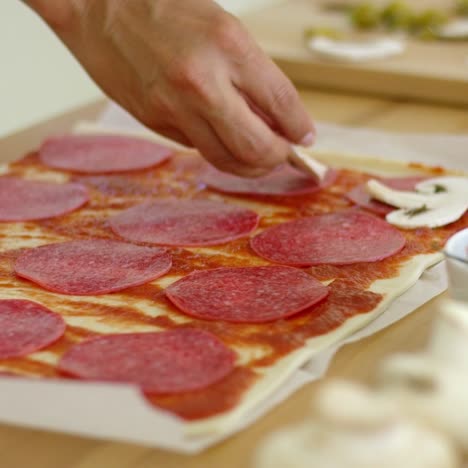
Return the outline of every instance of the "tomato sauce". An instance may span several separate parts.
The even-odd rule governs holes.
[[[130,288],[117,294],[125,299],[114,305],[103,304],[83,298],[78,302],[67,296],[45,292],[30,282],[15,277],[11,267],[20,250],[1,251],[0,256],[0,287],[24,289],[29,299],[46,303],[48,307],[63,315],[64,319],[89,316],[121,332],[136,326],[146,326],[155,330],[189,326],[203,329],[215,334],[226,344],[236,350],[261,350],[221,381],[203,390],[177,395],[156,396],[145,395],[152,404],[173,412],[186,419],[198,419],[226,411],[234,407],[255,381],[261,368],[272,365],[289,353],[305,345],[308,340],[334,330],[351,317],[373,311],[384,298],[380,295],[367,290],[375,280],[395,277],[404,263],[416,255],[438,252],[452,234],[468,225],[468,213],[461,220],[443,228],[402,231],[407,241],[405,248],[399,253],[383,261],[342,266],[322,265],[304,269],[313,276],[321,281],[330,281],[330,295],[319,304],[292,317],[267,324],[245,324],[200,320],[186,316],[170,303],[160,285],[151,284]],[[349,170],[340,170],[335,184],[320,192],[312,195],[280,197],[225,196],[209,189],[196,176],[202,161],[194,155],[177,155],[169,161],[153,169],[122,174],[92,176],[67,174],[71,180],[85,184],[91,192],[91,201],[80,210],[61,217],[24,224],[24,236],[28,237],[28,228],[39,228],[45,236],[67,239],[88,238],[119,238],[109,229],[108,218],[124,209],[151,198],[222,198],[230,202],[254,202],[269,210],[262,217],[259,229],[304,216],[351,209],[353,205],[344,195],[352,188],[368,180],[370,175]],[[240,239],[223,245],[198,249],[172,248],[173,265],[169,275],[179,277],[196,270],[226,266],[235,267],[269,264],[250,250],[248,239]],[[0,370],[45,377],[57,376],[55,364],[24,357],[0,362]],[[73,344],[100,333],[69,324],[64,337],[44,350],[55,355],[57,361]],[[21,160],[11,164],[11,173],[18,176],[37,171],[45,171],[36,153],[32,153]],[[159,313],[149,314],[137,306],[140,300],[154,304]],[[438,168],[433,173],[442,174],[442,170]]]

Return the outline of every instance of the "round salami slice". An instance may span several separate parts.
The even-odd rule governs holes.
[[[364,184],[356,187],[346,194],[347,198],[354,203],[374,213],[381,215],[386,215],[395,209],[395,208],[385,203],[372,199],[371,195],[366,190]],[[391,188],[399,190],[413,191],[418,183],[426,179],[425,177],[405,177],[403,178],[393,178],[377,179],[381,182]]]
[[[328,294],[328,289],[305,272],[295,268],[279,266],[261,266],[263,267],[221,268],[195,272],[179,280],[168,287],[165,291],[169,299],[179,308],[188,315],[207,320],[220,320],[232,322],[257,323],[266,322],[282,319],[300,312],[324,299]]]
[[[154,247],[144,247],[118,241],[100,239],[72,241],[41,246],[24,251],[17,259],[14,266],[15,273],[20,276],[36,283],[48,290],[62,294],[77,295],[93,295],[111,293],[152,281],[168,272],[172,264],[171,255],[166,250]]]
[[[260,256],[276,263],[298,266],[309,266],[323,264],[343,265],[364,262],[375,262],[386,258],[400,251],[405,246],[405,237],[395,228],[386,222],[374,216],[352,210],[343,212],[302,218],[269,228],[251,240],[251,247]]]
[[[0,300],[0,359],[6,359],[24,356],[44,348],[56,341],[63,335],[66,327],[65,323],[61,316],[51,311],[39,304],[26,300],[20,300],[12,299],[10,300]]]
[[[259,217],[256,213],[248,209],[212,200],[163,200],[133,207],[111,219],[110,226],[114,232],[125,239],[135,242],[141,242],[172,246],[196,246],[221,244],[250,234],[258,225]]]
[[[306,195],[315,193],[332,184],[336,178],[336,171],[329,170],[323,182],[319,184],[312,178],[289,165],[282,165],[266,175],[256,178],[245,178],[222,172],[210,166],[206,167],[203,172],[201,178],[202,182],[211,188],[220,192],[232,194],[251,195],[289,196]]]
[[[142,139],[111,135],[75,135],[52,138],[45,141],[39,152],[41,161],[50,168],[83,173],[103,173],[122,172],[146,169],[159,164],[166,160],[171,154],[171,150],[155,143]]]
[[[59,363],[59,368],[62,372],[82,379],[132,383],[138,385],[144,392],[154,394],[173,394],[203,389],[227,376],[233,370],[236,355],[211,333],[193,328],[181,328],[157,333],[136,333],[108,335],[90,339],[71,348],[62,358]]]
[[[57,217],[75,210],[85,204],[89,200],[88,192],[85,186],[75,183],[70,183],[60,184],[20,179],[13,177],[0,177],[0,221],[29,221]]]

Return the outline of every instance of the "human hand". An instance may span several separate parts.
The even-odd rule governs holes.
[[[313,142],[314,132],[313,126],[292,84],[255,43],[239,21],[211,0],[68,0],[71,6],[68,16],[61,12],[60,22],[45,18],[101,88],[112,98],[148,127],[183,144],[196,147],[209,161],[220,169],[248,176],[259,175],[288,159],[291,143],[301,143],[307,146]],[[50,12],[52,1],[32,0],[30,3],[47,3]]]

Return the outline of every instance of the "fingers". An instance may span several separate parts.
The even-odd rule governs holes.
[[[220,140],[235,160],[244,165],[260,168],[271,169],[287,160],[290,150],[290,145],[286,140],[275,133],[262,118],[257,115],[233,86],[227,85],[222,94],[223,102],[218,104],[214,109],[200,109],[204,117],[208,121]]]
[[[236,84],[247,96],[249,100],[273,121],[273,128],[277,128],[280,133],[293,143],[309,146],[314,142],[315,132],[312,120],[305,109],[295,88],[289,80],[273,62],[260,51],[254,58],[242,64]]]
[[[186,121],[182,116],[179,121],[184,128],[188,137],[193,144],[209,162],[221,171],[233,173],[240,176],[247,177],[256,177],[265,174],[268,170],[253,167],[245,164],[234,157],[231,152],[227,149],[214,130],[208,122],[191,114],[190,121]]]
[[[181,144],[189,148],[193,148],[194,144],[190,140],[189,138],[180,131],[173,127],[160,127],[156,128],[152,128],[152,130],[159,134],[168,138],[173,141]]]

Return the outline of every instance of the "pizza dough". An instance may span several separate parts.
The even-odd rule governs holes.
[[[89,199],[86,187],[80,184],[72,183],[58,184],[38,181],[28,180],[12,177],[0,177],[0,221],[26,221],[37,220],[61,216],[77,209],[86,203]]]
[[[204,438],[208,433],[221,437],[243,424],[249,416],[265,405],[291,375],[320,350],[335,344],[380,315],[396,298],[412,285],[426,268],[441,260],[442,254],[434,252],[430,236],[424,234],[418,243],[412,233],[404,233],[413,246],[408,255],[397,256],[381,263],[356,264],[346,268],[325,266],[316,268],[312,274],[338,272],[336,276],[319,275],[324,282],[334,278],[328,298],[304,313],[274,322],[247,324],[202,320],[182,314],[159,290],[194,269],[262,265],[266,263],[248,249],[246,239],[226,245],[207,248],[195,248],[174,254],[177,259],[170,274],[150,284],[113,294],[85,298],[52,293],[11,275],[10,261],[18,255],[18,250],[61,240],[74,240],[78,238],[107,237],[104,230],[108,227],[108,218],[115,215],[117,209],[139,203],[147,196],[152,200],[170,195],[190,197],[194,192],[200,197],[214,197],[213,191],[203,189],[193,172],[201,160],[197,157],[178,155],[164,169],[118,174],[119,183],[128,190],[90,190],[92,201],[87,208],[64,220],[57,218],[29,226],[0,224],[2,244],[5,250],[1,265],[6,275],[1,275],[2,298],[33,298],[50,309],[65,313],[67,322],[72,327],[70,337],[81,341],[91,335],[158,331],[164,329],[198,327],[211,331],[222,339],[226,346],[233,347],[238,357],[234,371],[218,382],[204,389],[191,393],[164,395],[148,400],[151,404],[187,419],[178,427],[181,437],[190,436]],[[342,194],[357,182],[368,178],[364,173],[343,170],[332,188],[308,197],[288,197],[286,207],[282,197],[257,200],[244,196],[241,203],[264,216],[263,228],[306,213],[339,211],[348,204]],[[58,345],[33,356],[34,366],[29,358],[9,360],[1,368],[21,375],[43,377],[56,374],[58,360],[71,344],[67,338]],[[38,163],[35,156],[9,165],[7,169],[19,177],[34,178],[53,177],[64,181],[74,174],[50,170]],[[325,159],[331,166],[402,174],[408,166],[370,161],[368,166],[359,159],[348,156],[335,160],[332,154]],[[444,240],[455,228],[449,227],[438,232],[438,239]],[[233,198],[217,194],[217,198],[232,204]],[[127,188],[140,185],[145,189],[135,192]],[[105,180],[110,175],[96,174]],[[51,425],[47,418],[42,425]]]
[[[230,268],[220,268],[195,272],[170,285],[165,291],[169,299],[186,314],[206,320],[217,320],[233,322],[259,323],[282,319],[302,311],[318,303],[328,295],[328,289],[305,272],[295,268],[279,266],[264,266],[260,267]]]
[[[275,169],[267,175],[256,178],[245,178],[222,172],[210,166],[206,167],[201,176],[201,180],[209,187],[223,193],[250,195],[272,195],[276,196],[285,195],[291,196],[312,194],[332,184],[336,177],[336,171],[329,170],[324,179],[320,184],[313,178],[298,170],[289,165],[284,165]]]
[[[209,332],[192,328],[181,328],[162,332],[114,334],[93,338],[72,347],[60,360],[58,369],[67,374],[84,379],[134,383],[147,393],[156,394],[172,394],[203,389],[227,376],[234,368],[236,354],[228,348],[217,338]]]
[[[377,214],[386,215],[395,209],[394,207],[373,199],[371,195],[367,192],[365,183],[356,187],[346,194],[348,199],[357,205]],[[391,188],[398,190],[402,190],[413,191],[418,183],[426,179],[425,177],[404,177],[402,178],[388,178],[382,179],[379,181]]]
[[[144,247],[118,241],[99,239],[91,239],[50,244],[26,250],[17,258],[14,268],[16,274],[38,284],[45,289],[63,294],[76,295],[96,295],[114,292],[149,282],[167,273],[171,267],[172,262],[170,254],[164,249],[153,247]]]
[[[62,317],[39,304],[31,301],[25,300],[8,299],[6,300],[0,300],[0,359],[6,359],[24,356],[44,348],[59,339],[64,333],[66,326]]]
[[[344,265],[363,262],[375,262],[386,258],[402,250],[405,244],[405,237],[396,229],[384,221],[374,216],[353,210],[348,211],[302,218],[286,223],[274,226],[266,230],[252,239],[251,244],[252,249],[260,256],[276,263],[298,266],[308,266],[324,264]]]
[[[130,241],[175,246],[196,246],[221,244],[250,234],[258,225],[259,217],[254,211],[244,208],[221,202],[209,200],[163,200],[137,206],[123,212],[110,220],[110,226],[115,233]]]
[[[83,173],[101,173],[122,172],[146,169],[161,163],[171,156],[171,150],[165,147],[143,139],[110,135],[97,135],[95,136],[65,136],[53,138],[46,140],[39,151],[41,161],[50,168]]]

